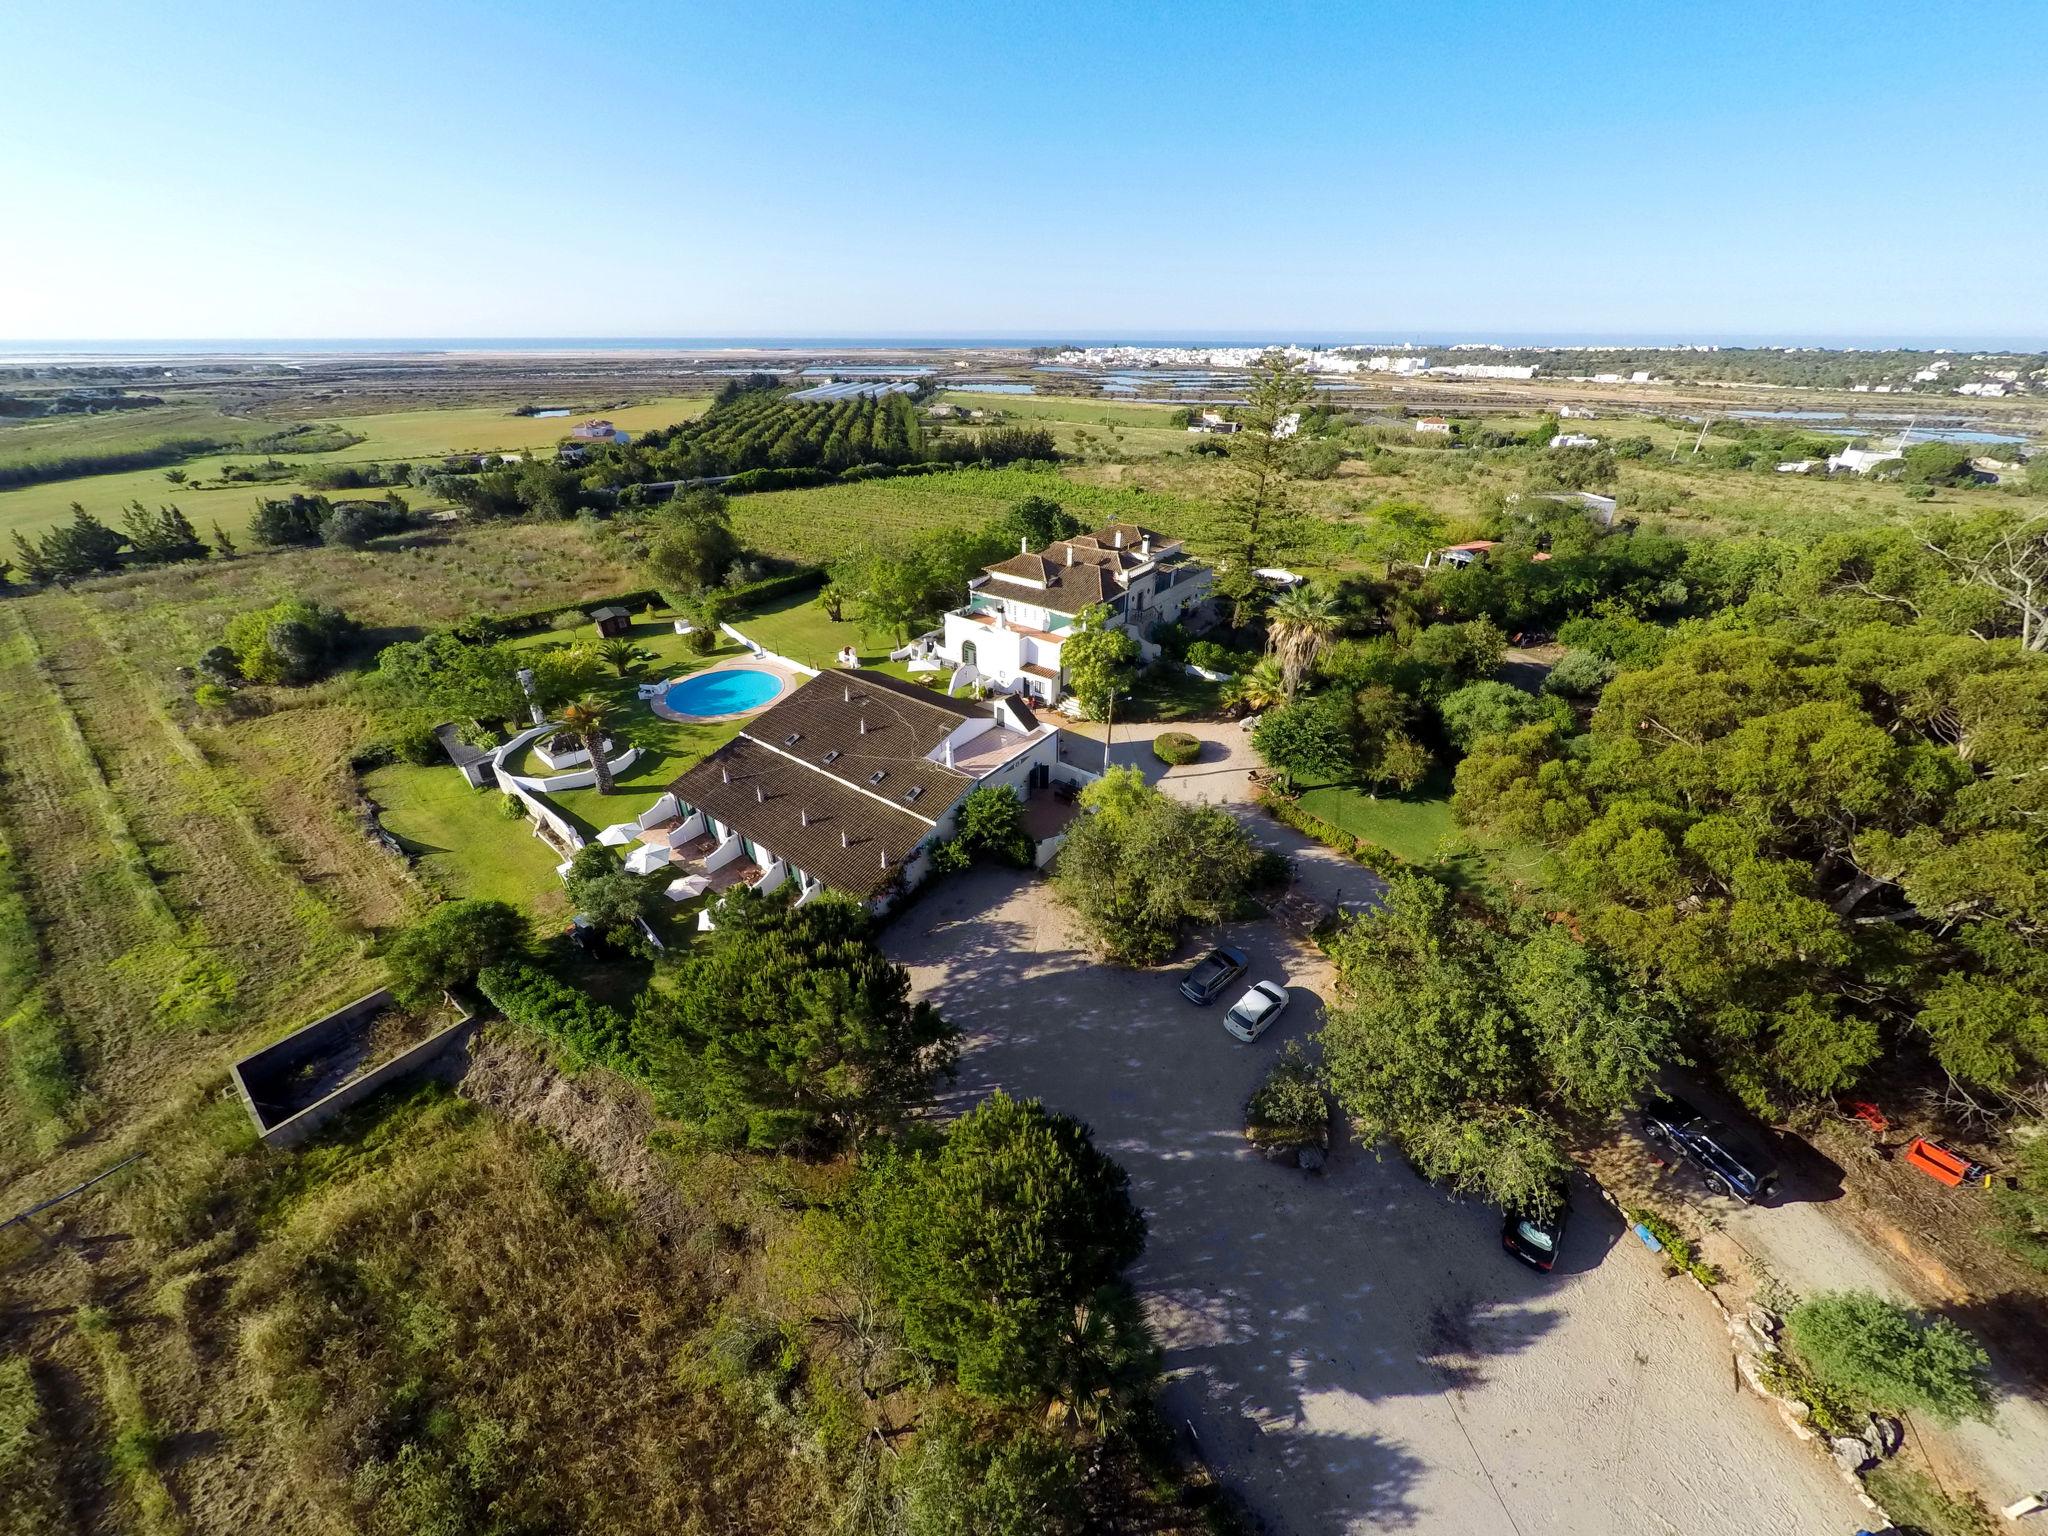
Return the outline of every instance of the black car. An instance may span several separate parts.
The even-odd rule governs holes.
[[[1189,1001],[1201,1006],[1213,1003],[1229,985],[1243,975],[1248,968],[1248,959],[1242,952],[1227,948],[1219,948],[1211,951],[1195,965],[1181,983],[1180,990]]]
[[[1507,1210],[1502,1227],[1502,1245],[1511,1256],[1537,1270],[1547,1272],[1554,1267],[1570,1212],[1568,1199],[1561,1190],[1554,1204],[1545,1212]]]
[[[1643,1110],[1643,1127],[1647,1138],[1696,1164],[1711,1189],[1752,1205],[1767,1199],[1778,1179],[1777,1164],[1758,1144],[1679,1099],[1661,1096]]]

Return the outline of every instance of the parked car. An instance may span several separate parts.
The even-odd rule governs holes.
[[[1243,975],[1248,968],[1248,958],[1239,950],[1227,948],[1218,948],[1212,950],[1195,965],[1180,984],[1180,990],[1187,999],[1199,1006],[1206,1006],[1214,1002],[1230,984]]]
[[[1519,1261],[1545,1273],[1552,1270],[1559,1252],[1569,1213],[1568,1195],[1560,1189],[1555,1204],[1546,1212],[1508,1210],[1503,1218],[1502,1239],[1505,1250]]]
[[[1774,1160],[1758,1144],[1676,1097],[1659,1097],[1644,1109],[1642,1121],[1647,1138],[1694,1163],[1711,1189],[1753,1205],[1764,1201],[1775,1187],[1779,1171]]]
[[[1227,1012],[1224,1022],[1226,1030],[1243,1043],[1253,1043],[1269,1028],[1287,1006],[1290,999],[1288,988],[1274,982],[1262,981],[1249,988]]]

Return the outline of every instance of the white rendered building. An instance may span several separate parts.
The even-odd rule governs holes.
[[[1131,524],[1118,524],[1031,552],[1027,550],[990,567],[970,585],[967,604],[946,614],[938,654],[955,668],[955,687],[980,682],[999,692],[1024,693],[1045,704],[1056,703],[1066,689],[1060,651],[1080,612],[1099,605],[1109,608],[1112,626],[1128,627],[1142,644],[1152,624],[1176,621],[1207,599],[1212,584],[1210,568],[1186,559],[1183,544]]]

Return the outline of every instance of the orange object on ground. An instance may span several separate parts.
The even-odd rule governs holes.
[[[1850,1101],[1849,1108],[1852,1116],[1862,1121],[1876,1134],[1883,1135],[1889,1128],[1889,1120],[1876,1105],[1867,1101]]]
[[[1923,1138],[1916,1138],[1906,1147],[1904,1160],[1947,1186],[1957,1187],[1966,1182],[1983,1182],[1987,1175],[1983,1168],[1960,1155]]]

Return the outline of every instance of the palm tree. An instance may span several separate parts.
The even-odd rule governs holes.
[[[1286,702],[1288,693],[1280,664],[1273,657],[1265,657],[1247,671],[1232,678],[1225,686],[1222,697],[1225,705],[1242,707],[1254,712],[1270,709]]]
[[[1282,675],[1284,692],[1290,699],[1303,685],[1326,638],[1335,632],[1340,620],[1332,596],[1305,582],[1286,591],[1272,604],[1268,614],[1268,654],[1278,662]]]
[[[577,736],[589,755],[595,776],[595,786],[601,795],[611,794],[614,789],[610,768],[606,759],[604,739],[612,712],[610,703],[597,695],[586,695],[579,700],[564,707],[561,712],[562,724]]]
[[[622,636],[606,640],[598,647],[599,655],[621,678],[638,669],[642,662],[642,654],[635,642]]]

